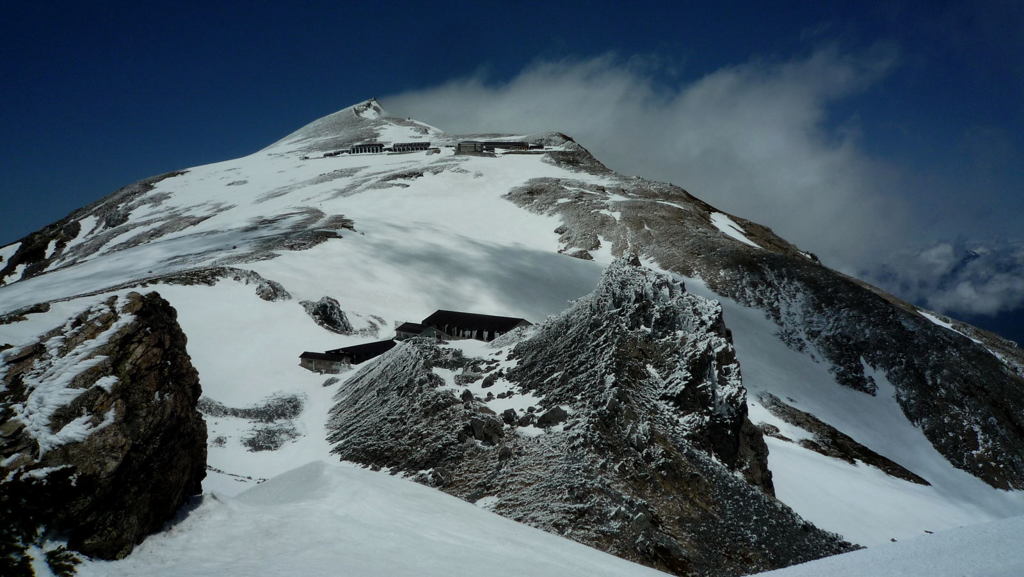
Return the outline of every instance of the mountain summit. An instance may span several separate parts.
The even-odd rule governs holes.
[[[298,544],[297,533],[338,534],[354,551],[376,546],[342,517],[315,517],[327,527],[301,527],[302,512],[338,507],[338,487],[349,482],[370,502],[387,503],[393,490],[411,527],[425,523],[412,503],[423,502],[471,521],[464,507],[402,486],[414,480],[530,526],[678,575],[738,575],[957,526],[1024,513],[1024,354],[1012,343],[901,301],[863,282],[841,275],[763,226],[716,209],[677,186],[616,174],[565,134],[450,135],[415,120],[391,117],[373,99],[322,117],[250,156],[168,173],[133,183],[0,250],[0,465],[4,518],[24,520],[0,542],[20,571],[64,543],[98,557],[119,558],[170,515],[151,502],[184,503],[205,467],[201,498],[172,531],[153,535],[123,562],[83,564],[85,573],[173,572],[169,558],[231,574],[234,561],[260,556],[211,546],[216,535],[271,517],[295,531],[281,539]],[[150,453],[107,449],[165,442],[164,427],[126,426],[140,410],[155,415],[151,423],[190,422],[175,451],[190,474],[144,498],[83,504],[106,520],[128,512],[146,522],[121,535],[76,532],[55,505],[152,485]],[[487,343],[470,328],[419,326],[438,309],[532,321]],[[304,561],[310,573],[356,561],[326,546]],[[345,508],[364,522],[365,535],[386,534],[396,518]],[[319,462],[336,459],[408,479],[380,481]],[[362,362],[344,351],[372,342],[381,356]],[[323,363],[318,374],[299,365],[304,351]],[[388,344],[399,325],[423,336]],[[575,557],[582,565],[602,563],[585,549]],[[381,555],[374,571],[389,573],[388,555]],[[479,549],[503,551],[499,535]],[[147,353],[129,335],[146,335]],[[534,535],[516,542],[549,543]]]
[[[272,145],[267,149],[298,150],[309,152],[348,149],[351,145],[364,142],[405,141],[429,140],[443,137],[442,131],[420,122],[389,116],[375,99],[370,99],[316,120],[295,131]]]

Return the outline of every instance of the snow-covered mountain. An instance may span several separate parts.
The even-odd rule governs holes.
[[[550,573],[603,565],[610,573],[642,572],[567,543],[559,561],[556,542],[407,485],[416,480],[522,522],[676,574],[736,574],[778,567],[850,548],[828,532],[867,546],[1024,513],[1024,355],[1014,344],[906,303],[828,268],[761,225],[719,211],[677,187],[613,173],[566,135],[450,135],[414,120],[389,117],[371,100],[322,118],[250,156],[140,180],[0,250],[0,470],[9,489],[4,512],[32,519],[8,541],[30,542],[38,558],[64,540],[78,544],[74,517],[48,523],[46,507],[26,513],[25,503],[51,476],[61,499],[76,499],[73,464],[97,461],[85,447],[130,444],[119,424],[129,406],[149,411],[163,402],[161,384],[143,399],[134,393],[136,357],[112,345],[164,330],[138,303],[173,307],[192,367],[165,345],[170,375],[197,371],[203,396],[181,410],[205,414],[207,441],[202,503],[189,505],[169,531],[151,538],[124,561],[85,563],[84,574],[136,573],[149,566],[173,574],[222,574],[284,554],[280,549],[211,547],[188,559],[174,553],[198,538],[276,529],[246,519],[277,519],[287,534],[278,543],[306,542],[312,572],[353,551],[375,559],[365,574],[397,574],[423,563],[449,573],[480,566],[490,554],[527,557],[518,547],[551,552]],[[537,324],[492,343],[409,341],[336,377],[299,368],[298,355],[392,337],[396,324],[422,319],[438,308],[525,318]],[[147,478],[128,448],[96,469],[100,485],[127,470]],[[330,331],[310,315],[313,303],[337,301],[347,322]],[[530,149],[502,148],[482,154],[456,154],[456,144],[468,140],[526,142]],[[466,565],[448,565],[429,554],[455,539],[467,539]],[[423,151],[351,154],[351,145],[429,142]],[[409,481],[332,465],[309,465],[338,458],[409,477]],[[323,530],[347,545],[332,553],[297,532]],[[414,509],[428,504],[447,520],[432,534]],[[557,410],[562,416],[543,428],[523,416]],[[89,502],[89,510],[142,507],[131,503]],[[383,532],[421,561],[401,560]],[[303,516],[322,507],[339,508],[338,515]],[[475,530],[493,532],[494,539],[473,541]],[[35,538],[37,526],[61,529]]]

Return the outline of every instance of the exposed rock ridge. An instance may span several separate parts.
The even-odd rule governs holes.
[[[746,418],[745,393],[719,305],[686,292],[679,282],[624,260],[609,267],[597,290],[522,339],[481,358],[466,357],[457,346],[438,345],[427,339],[407,340],[355,374],[338,392],[329,427],[333,451],[343,459],[402,473],[470,501],[485,500],[495,512],[632,560],[681,575],[737,575],[775,568],[850,549],[849,544],[808,524],[772,497],[764,440]],[[527,405],[520,415],[515,409],[494,412],[503,403]]]
[[[748,306],[760,308],[778,325],[778,334],[789,346],[826,361],[837,382],[868,394],[876,394],[877,386],[866,367],[882,371],[897,389],[897,400],[906,415],[950,462],[998,488],[1024,489],[1024,378],[1021,374],[1024,358],[1017,348],[982,344],[930,322],[906,303],[820,265],[816,259],[756,223],[733,217],[756,247],[729,238],[712,224],[714,209],[676,186],[620,177],[617,185],[597,185],[575,180],[536,179],[508,194],[508,199],[529,210],[562,217],[562,224],[557,230],[565,253],[588,259],[591,252],[609,243],[613,255],[633,251],[667,269],[687,277],[703,279],[713,291]]]
[[[37,537],[66,537],[71,548],[89,555],[109,559],[124,557],[149,534],[160,529],[191,496],[200,492],[206,464],[206,427],[196,407],[200,392],[198,377],[186,351],[186,338],[177,323],[175,310],[157,294],[130,294],[105,300],[39,337],[36,343],[0,352],[0,493],[4,519],[21,519],[26,524],[19,535],[6,534],[7,545],[16,548],[34,541],[38,527],[46,530]]]

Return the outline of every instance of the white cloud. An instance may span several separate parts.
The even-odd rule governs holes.
[[[435,87],[386,97],[383,104],[392,112],[412,116],[453,133],[490,132],[524,133],[555,130],[571,135],[608,166],[620,172],[673,182],[721,209],[770,226],[782,236],[819,255],[828,265],[863,277],[907,299],[944,312],[995,314],[1024,306],[1024,251],[1014,244],[970,251],[964,246],[935,241],[944,234],[977,226],[963,210],[963,194],[941,196],[933,184],[869,156],[859,143],[856,118],[836,118],[837,104],[879,83],[895,66],[892,51],[853,55],[826,48],[803,58],[786,61],[754,60],[741,65],[724,68],[687,83],[665,86],[658,65],[641,59],[625,60],[614,57],[536,63],[506,82],[492,83],[479,75],[453,80]],[[949,214],[941,231],[937,227],[936,213]]]
[[[960,242],[953,243],[941,242],[926,249],[917,251],[907,250],[897,251],[887,256],[878,266],[863,274],[869,280],[908,299],[944,313],[982,315],[996,315],[1024,307],[1024,243],[1003,241],[984,244]]]
[[[754,61],[714,72],[689,83],[667,87],[656,80],[657,67],[641,60],[626,61],[610,56],[578,61],[539,62],[505,83],[490,83],[480,76],[457,79],[432,88],[396,95],[383,99],[387,109],[425,121],[451,132],[528,132],[556,130],[568,133],[614,170],[673,182],[720,208],[773,227],[779,234],[818,254],[832,265],[851,271],[903,239],[908,227],[903,199],[894,193],[898,183],[891,170],[866,156],[858,145],[855,128],[834,125],[829,106],[876,83],[893,66],[892,54],[848,55],[827,48],[802,59],[787,61]]]

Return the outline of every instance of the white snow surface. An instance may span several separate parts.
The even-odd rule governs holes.
[[[742,227],[737,224],[727,214],[716,212],[712,212],[710,216],[711,223],[724,234],[747,245],[757,248],[763,248],[749,239]]]
[[[118,576],[181,577],[270,576],[449,577],[463,575],[487,575],[491,577],[653,577],[665,574],[506,519],[464,501],[407,480],[345,464],[318,461],[301,466],[232,498],[208,495],[165,532],[149,538],[125,560],[113,562],[88,561],[79,568],[80,577],[114,577]]]
[[[892,542],[867,549],[827,558],[779,570],[758,574],[763,577],[1017,577],[1024,575],[1024,549],[1020,543],[1020,536],[1024,529],[1024,517],[1013,518],[940,532],[933,535],[924,535],[905,541]]]
[[[4,263],[8,261],[17,251],[20,246],[20,242],[16,242],[0,247],[0,263]]]

